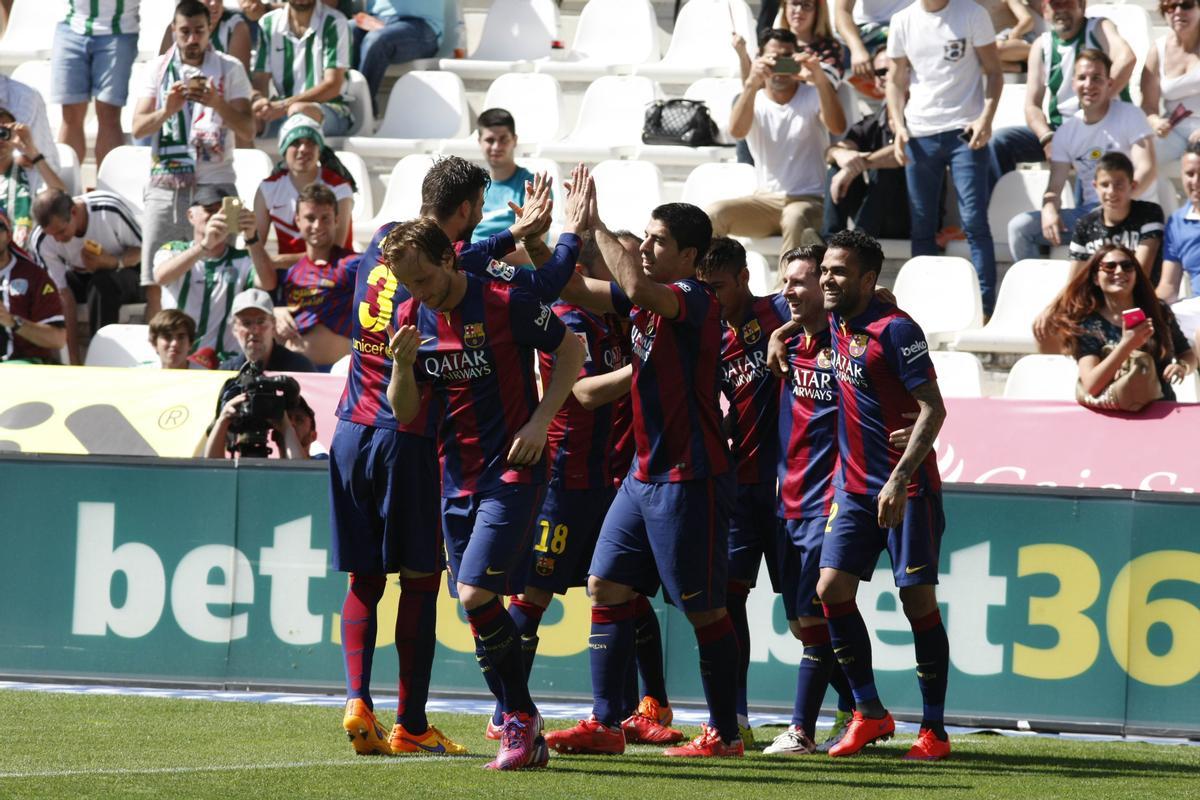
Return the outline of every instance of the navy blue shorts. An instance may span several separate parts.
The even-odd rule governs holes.
[[[874,497],[850,494],[836,488],[819,564],[857,575],[864,580],[870,580],[880,554],[885,548],[891,557],[896,587],[938,584],[938,566],[941,540],[945,527],[941,495],[933,494],[908,498],[902,526],[888,529],[879,527],[876,501]]]
[[[403,567],[418,573],[437,573],[445,567],[438,511],[440,480],[436,443],[432,438],[339,420],[331,444],[329,457],[332,560],[334,570],[374,575],[397,572]]]
[[[653,596],[661,584],[669,602],[687,613],[724,608],[727,577],[728,527],[735,486],[733,475],[728,473],[717,477],[674,483],[648,483],[626,476],[605,518],[596,546],[589,573],[605,580],[632,587],[643,595]]]
[[[547,490],[540,512],[535,523],[531,565],[527,586],[562,595],[571,587],[586,586],[590,564],[602,523],[615,494],[612,488],[570,490],[551,485]]]
[[[545,491],[544,485],[507,484],[497,489],[456,498],[442,498],[442,519],[451,576],[451,592],[457,597],[455,582],[477,587],[499,594],[517,594],[524,589],[528,575],[534,523]]]
[[[823,617],[823,610],[817,592],[823,541],[829,521],[829,517],[819,516],[806,519],[781,519],[779,534],[776,541],[776,553],[782,597],[787,619],[792,620],[802,617]]]
[[[780,522],[776,512],[776,481],[751,484],[738,484],[729,527],[729,552],[728,579],[755,586],[761,558],[765,557],[773,591],[780,592],[776,559],[776,544]]]

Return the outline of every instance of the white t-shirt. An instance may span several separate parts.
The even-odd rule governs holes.
[[[42,228],[36,227],[30,239],[30,247],[39,262],[45,267],[58,288],[67,289],[66,276],[68,269],[82,269],[82,251],[85,240],[97,241],[104,253],[119,256],[128,248],[140,248],[142,235],[138,217],[124,198],[112,192],[97,190],[75,198],[85,200],[88,212],[88,223],[83,236],[78,236],[64,244],[45,234]]]
[[[969,127],[984,110],[983,70],[975,48],[995,43],[995,32],[988,12],[972,0],[951,0],[941,11],[927,12],[918,1],[901,11],[892,19],[887,46],[887,55],[892,58],[906,57],[911,66],[910,96],[905,109],[905,120],[911,136],[926,136]]]
[[[233,162],[235,139],[233,132],[210,108],[197,103],[187,102],[184,106],[184,113],[191,113],[191,144],[195,151],[195,179],[197,184],[234,183],[236,179]],[[200,66],[184,64],[179,66],[182,81],[199,74],[205,76],[227,102],[250,98],[252,89],[247,73],[239,60],[208,47]],[[166,53],[156,58],[145,71],[145,78],[138,97],[156,99],[169,60],[175,51],[174,47]]]
[[[860,26],[868,23],[885,24],[897,13],[911,4],[915,0],[856,0],[853,6],[852,15],[854,23]]]
[[[754,102],[754,120],[746,140],[755,162],[759,191],[796,195],[824,195],[824,153],[829,144],[828,132],[819,119],[820,107],[818,90],[806,84],[800,84],[791,100],[781,105],[770,99],[765,90],[758,90]]]
[[[1097,123],[1086,124],[1082,110],[1078,111],[1058,128],[1051,142],[1051,162],[1070,163],[1075,169],[1077,185],[1082,186],[1084,203],[1094,203],[1098,200],[1093,181],[1096,163],[1106,151],[1119,151],[1128,155],[1133,144],[1154,135],[1145,115],[1138,107],[1123,101],[1113,100],[1106,116]],[[1156,190],[1153,184],[1143,189],[1143,196]]]

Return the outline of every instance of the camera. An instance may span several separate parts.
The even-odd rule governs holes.
[[[12,139],[13,133],[11,128],[4,126],[0,126],[0,141],[7,141]]]
[[[234,382],[236,387],[246,395],[246,400],[238,409],[230,424],[229,431],[233,439],[228,445],[229,451],[245,457],[267,458],[269,438],[273,422],[280,420],[286,412],[300,406],[300,387],[296,380],[286,375],[264,376],[258,363],[248,362],[239,373]]]

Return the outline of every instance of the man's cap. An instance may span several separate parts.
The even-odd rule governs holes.
[[[235,196],[235,194],[218,185],[210,184],[201,184],[195,188],[192,201],[190,206],[202,206],[206,207],[212,205],[220,204],[225,197]]]
[[[261,289],[252,288],[239,293],[234,299],[231,312],[234,316],[246,310],[255,309],[262,311],[268,314],[274,314],[274,305],[268,293]]]
[[[312,139],[320,150],[326,146],[321,124],[308,115],[300,113],[290,115],[280,128],[279,149],[280,155],[284,154],[290,145],[301,139]]]

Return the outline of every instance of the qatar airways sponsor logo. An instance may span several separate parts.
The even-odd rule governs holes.
[[[803,368],[795,369],[791,371],[790,389],[794,397],[798,399],[811,399],[830,403],[834,402],[833,383],[833,375],[828,372]]]
[[[637,357],[641,362],[645,363],[650,357],[653,347],[655,339],[655,329],[652,322],[647,327],[647,331],[643,332],[640,328],[635,325],[631,330],[631,342],[633,355]]]
[[[610,371],[622,368],[626,365],[626,360],[619,345],[615,344],[603,349],[602,356],[603,362]]]
[[[727,385],[738,388],[763,379],[768,375],[766,365],[766,353],[761,351],[754,351],[729,360],[723,363],[724,379]]]
[[[831,354],[834,373],[839,382],[849,384],[858,388],[865,388],[869,385],[862,365],[838,351],[834,350]]]
[[[486,351],[462,351],[432,354],[425,357],[422,363],[427,374],[436,379],[447,382],[465,381],[491,375],[494,370],[488,359]]]

